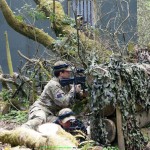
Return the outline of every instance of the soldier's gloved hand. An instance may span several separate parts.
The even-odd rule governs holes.
[[[75,89],[77,93],[79,93],[83,90],[81,90],[81,85],[79,84],[75,86]]]
[[[76,91],[74,92],[78,93],[82,92],[81,87],[81,85],[79,84],[77,85],[69,85],[71,86],[71,90]]]

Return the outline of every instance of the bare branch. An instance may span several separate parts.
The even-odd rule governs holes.
[[[18,49],[18,51],[19,55],[28,61],[32,63],[35,62],[31,59],[30,59],[22,54]]]
[[[51,76],[48,72],[43,66],[41,61],[39,60],[34,59],[30,59],[22,54],[20,51],[18,51],[19,55],[25,59],[29,62],[31,63],[35,63],[39,65],[40,67],[45,73],[50,79],[51,77]]]

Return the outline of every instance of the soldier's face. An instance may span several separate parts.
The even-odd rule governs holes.
[[[68,70],[65,71],[64,69],[64,72],[61,72],[60,75],[61,78],[70,78],[71,74],[71,71],[66,71]]]
[[[69,128],[71,125],[70,121],[66,121],[68,122],[62,123],[62,126],[65,128]]]

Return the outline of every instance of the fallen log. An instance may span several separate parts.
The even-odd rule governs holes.
[[[47,127],[46,126],[40,127],[39,132],[38,132],[34,130],[22,127],[19,127],[13,130],[5,130],[1,129],[0,134],[0,141],[4,143],[10,143],[12,147],[13,146],[17,146],[19,145],[28,147],[26,148],[39,149],[49,149],[53,150],[53,149],[57,150],[63,147],[72,148],[76,148],[78,144],[78,143],[75,138],[64,130],[58,125],[56,124],[50,123],[46,125],[50,127],[46,129],[50,129],[48,130],[46,135],[42,127]]]
[[[147,111],[143,111],[136,113],[136,118],[138,126],[141,128],[145,126],[149,123],[150,123],[150,109]]]
[[[106,105],[102,110],[102,112],[100,112],[101,115],[107,117],[113,115],[115,112],[115,107],[112,105]]]

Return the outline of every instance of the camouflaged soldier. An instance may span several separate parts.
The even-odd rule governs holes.
[[[77,119],[74,112],[69,108],[64,108],[59,111],[57,119],[54,121],[54,123],[59,124],[62,128],[71,133],[75,130],[80,130],[84,133],[87,134],[87,132],[86,128],[83,123],[83,122]]]
[[[83,122],[77,119],[74,112],[69,108],[64,108],[59,111],[57,119],[53,122],[57,124],[58,124],[66,131],[72,134],[72,135],[76,135],[74,136],[78,135],[78,138],[77,139],[81,142],[85,140],[87,135],[87,131],[85,126]]]
[[[59,61],[55,63],[53,67],[54,75],[55,77],[52,78],[44,88],[44,89],[39,99],[30,107],[28,121],[22,126],[36,129],[37,126],[46,122],[53,122],[56,118],[57,113],[63,108],[68,107],[72,101],[74,97],[74,93],[81,93],[81,88],[79,85],[73,86],[72,86],[70,90],[69,86],[62,87],[59,82],[60,78],[61,79],[69,78],[71,74],[71,69],[68,64],[63,61]]]

